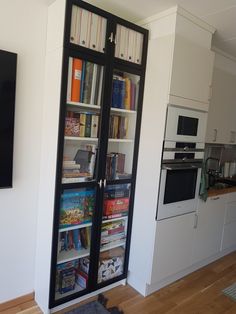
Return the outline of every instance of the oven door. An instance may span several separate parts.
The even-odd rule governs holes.
[[[165,141],[189,142],[197,142],[201,143],[205,141],[205,137],[207,118],[207,113],[195,110],[175,107],[169,106],[168,108],[167,117],[165,137]]]
[[[161,220],[167,218],[180,215],[187,213],[196,211],[200,183],[201,169],[201,163],[182,163],[180,164],[163,164],[161,172],[161,178],[159,194],[157,214],[157,220]]]

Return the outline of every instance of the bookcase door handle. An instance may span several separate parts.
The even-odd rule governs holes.
[[[109,40],[112,44],[114,38],[113,37],[113,32],[112,32],[109,38]]]
[[[104,179],[104,183],[102,184],[104,184],[104,188],[106,188],[106,183],[107,185],[106,179]]]
[[[101,178],[98,183],[100,190],[102,188],[102,184],[103,182]]]

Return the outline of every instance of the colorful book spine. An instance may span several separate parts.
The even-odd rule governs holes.
[[[124,103],[124,107],[126,110],[130,110],[131,104],[130,106],[131,102],[131,81],[130,79],[126,77],[125,80],[125,92]]]
[[[85,127],[85,135],[83,136],[87,137],[91,137],[91,129],[92,115],[90,114],[86,114]]]
[[[82,113],[80,115],[80,137],[85,137],[85,132],[86,118],[86,114]]]
[[[94,115],[93,113],[91,121],[91,137],[93,138],[97,138],[98,136],[98,131],[99,121],[99,117],[98,115]]]
[[[72,79],[71,96],[71,101],[75,102],[79,102],[80,100],[80,94],[81,78],[82,64],[82,60],[74,58],[73,60],[72,71]]]

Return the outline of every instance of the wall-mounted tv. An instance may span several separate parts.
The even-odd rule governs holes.
[[[14,126],[15,99],[16,79],[16,75],[17,55],[14,53],[0,50],[0,188],[7,188],[12,187],[12,181],[13,159],[13,148]]]

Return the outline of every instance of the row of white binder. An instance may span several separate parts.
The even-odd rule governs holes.
[[[105,52],[105,42],[106,34],[107,20],[104,18],[87,10],[81,8],[73,4],[72,11],[71,23],[70,42],[87,48],[89,48],[101,52]]]
[[[72,43],[101,52],[105,51],[106,40],[106,36],[107,20],[100,16],[85,9],[83,9],[73,4],[72,10],[71,23],[70,42]],[[141,65],[142,54],[143,38],[143,34],[140,33],[126,27],[118,24],[117,26],[115,39],[114,41],[116,45],[115,48],[115,57],[128,61],[136,63]]]

